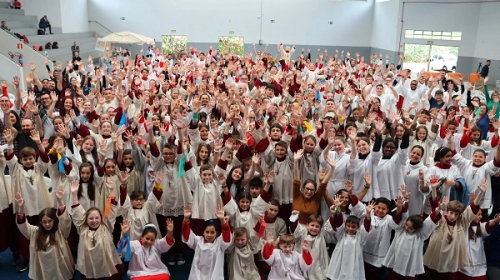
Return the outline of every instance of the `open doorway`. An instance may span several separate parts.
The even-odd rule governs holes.
[[[428,44],[413,44],[405,43],[404,48],[404,56],[403,63],[405,68],[411,69],[412,75],[415,74],[415,79],[417,73],[423,69],[427,72],[438,71],[442,69],[451,72],[455,72],[457,65],[459,47],[451,46],[444,46]]]

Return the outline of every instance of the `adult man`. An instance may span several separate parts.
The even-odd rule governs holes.
[[[80,57],[79,56],[79,51],[75,51],[73,55],[73,61],[72,59],[73,67],[74,71],[78,71],[79,69],[80,63],[82,62],[82,58]]]
[[[483,66],[480,73],[481,77],[486,78],[488,76],[489,72],[489,67],[491,63],[491,60],[487,60],[486,63],[487,64]]]
[[[71,46],[71,49],[72,53],[74,59],[75,57],[75,53],[80,51],[76,41],[75,40],[73,46]]]
[[[39,28],[43,28],[44,32],[45,35],[46,33],[46,29],[48,26],[49,30],[49,33],[52,34],[54,34],[51,31],[51,25],[49,21],[48,20],[46,15],[43,15],[45,16],[41,18],[39,24]]]
[[[43,132],[44,138],[49,138],[55,133],[55,129],[52,120],[48,115],[48,109],[49,109],[52,102],[49,92],[45,91],[44,90],[41,94],[40,99],[41,103],[39,107],[39,113],[41,120],[43,128]],[[53,81],[48,82],[53,84]],[[49,86],[50,88],[50,83]]]

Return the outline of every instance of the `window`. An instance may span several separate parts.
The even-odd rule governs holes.
[[[219,48],[222,54],[223,53],[235,53],[235,49],[236,47],[236,52],[239,56],[243,56],[244,54],[244,37],[230,36],[220,36],[219,39]],[[227,51],[225,50],[226,46],[227,46],[229,50]]]
[[[405,38],[410,39],[418,39],[439,40],[450,40],[459,41],[461,40],[462,32],[452,31],[433,31],[411,30],[405,30]]]
[[[165,54],[177,53],[177,52],[188,49],[187,48],[187,36],[181,35],[162,35],[162,48]]]

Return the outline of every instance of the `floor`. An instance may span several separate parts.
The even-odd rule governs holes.
[[[10,249],[1,253],[0,254],[1,259],[0,262],[0,280],[29,279],[28,275],[28,271],[22,272],[20,273],[16,272],[16,267],[12,266],[12,255]],[[185,265],[180,266],[168,267],[171,275],[171,279],[181,280],[188,279],[191,265],[192,258],[193,254],[186,253],[185,257],[186,261]],[[80,274],[77,272],[73,280],[81,280]],[[130,280],[126,275],[121,279],[126,280]]]

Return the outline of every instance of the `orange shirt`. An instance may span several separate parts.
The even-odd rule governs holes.
[[[292,210],[299,210],[300,212],[298,221],[302,224],[307,224],[307,221],[310,215],[314,214],[318,214],[319,209],[321,201],[324,197],[326,190],[326,184],[320,183],[315,194],[314,194],[312,198],[308,199],[304,196],[303,192],[300,189],[301,185],[301,181],[293,179],[293,199]]]

